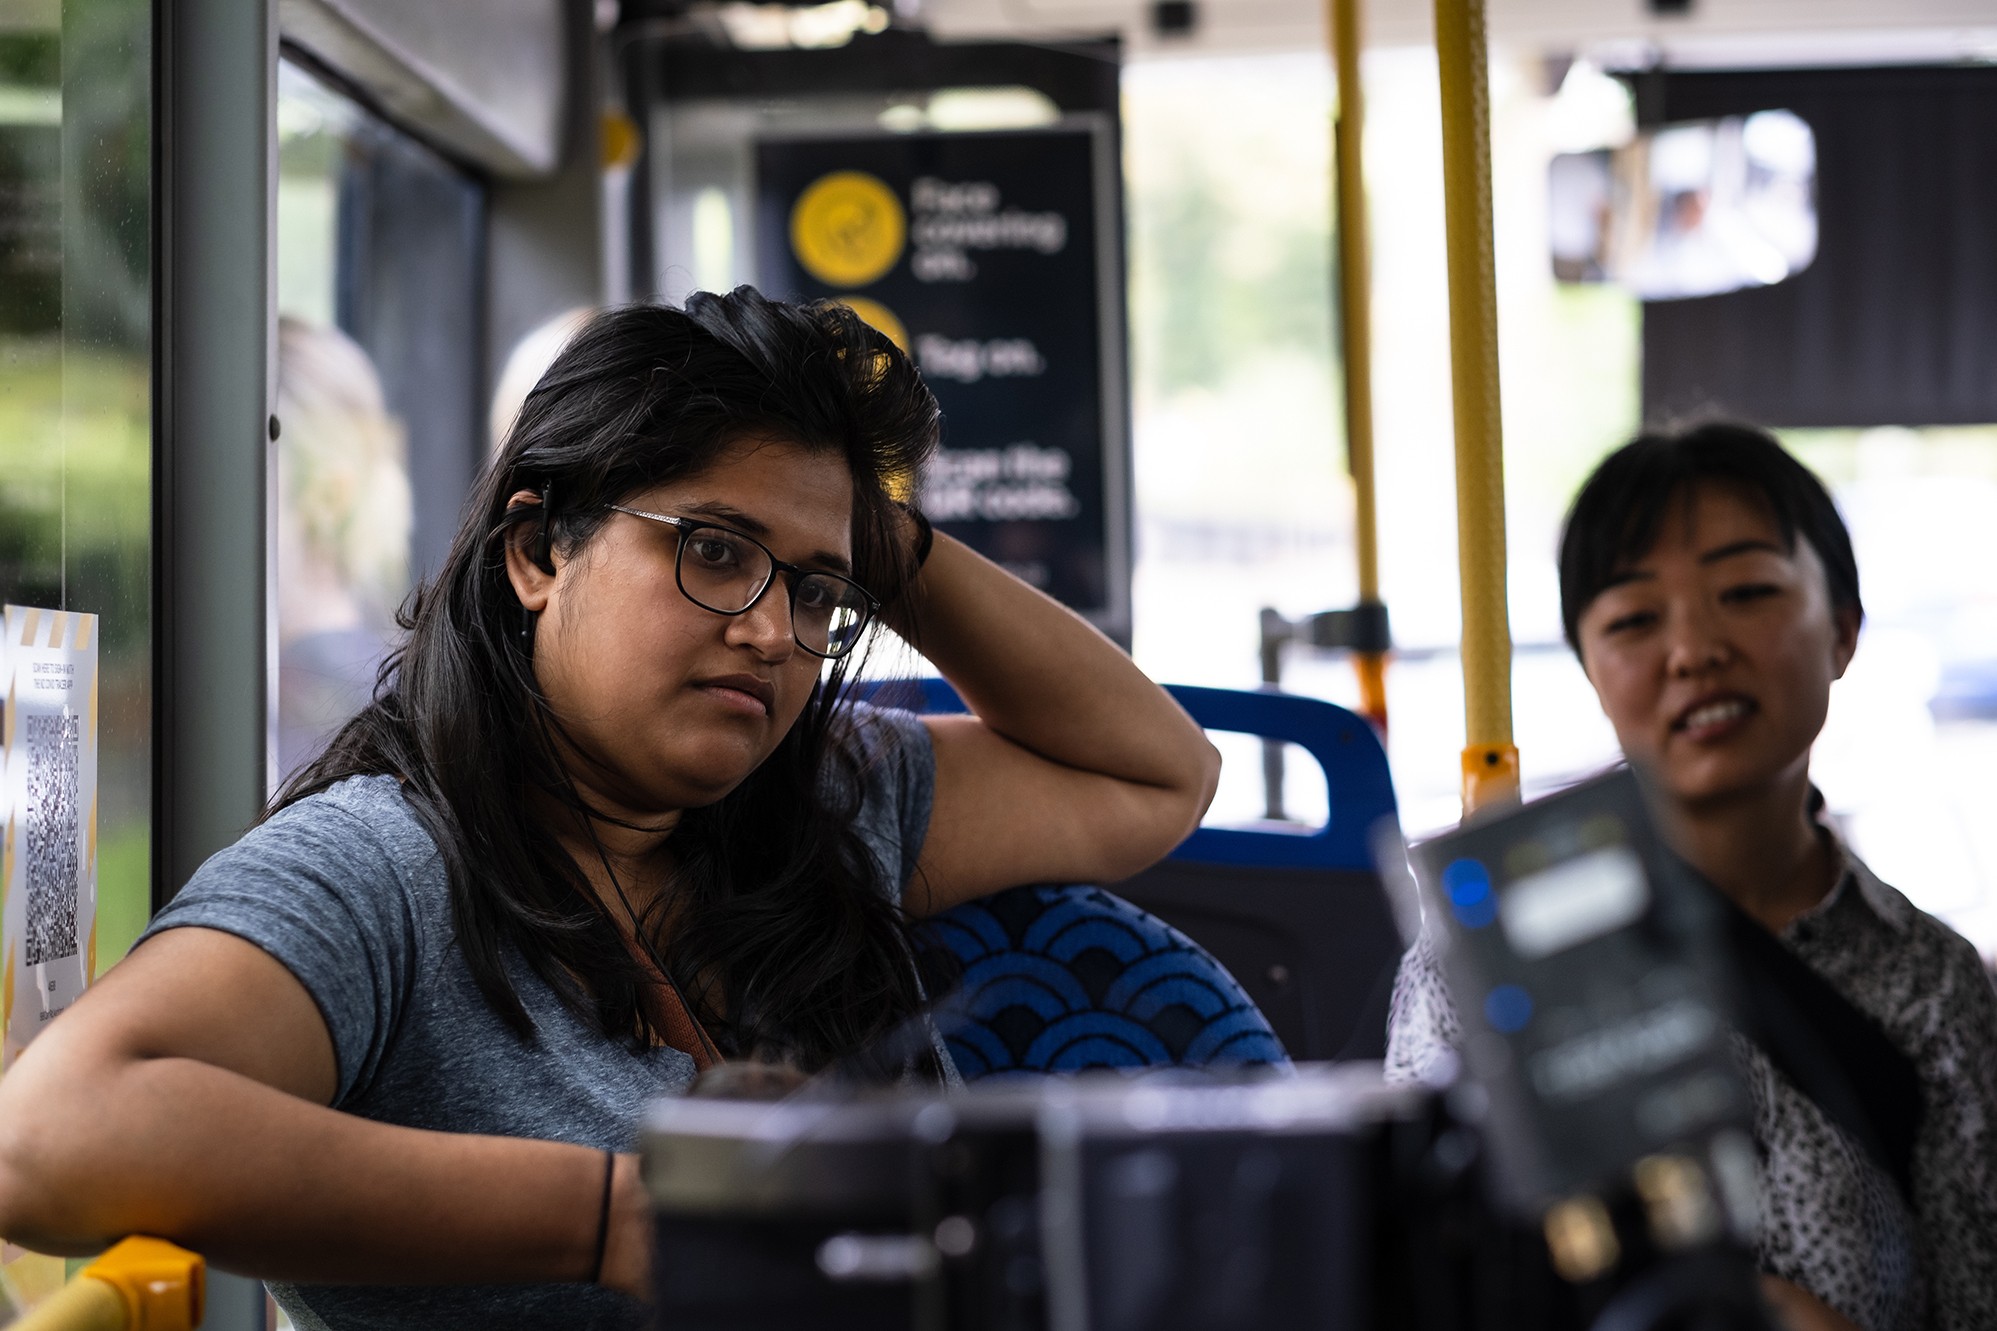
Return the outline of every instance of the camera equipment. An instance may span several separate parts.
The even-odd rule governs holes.
[[[645,1138],[645,1172],[658,1210],[654,1280],[661,1326],[724,1328],[960,1328],[1137,1331],[1141,1328],[1366,1326],[1382,1127],[1418,1118],[1425,1094],[1385,1087],[1371,1070],[1317,1070],[1301,1078],[1193,1086],[1118,1078],[1010,1083],[949,1098],[892,1092],[853,1101],[761,1104],[694,1099],[656,1105]]]
[[[1425,910],[1464,1028],[1464,1051],[1474,1082],[1488,1095],[1490,1139],[1501,1203],[1520,1216],[1544,1215],[1550,1248],[1563,1272],[1585,1280],[1613,1265],[1619,1241],[1608,1221],[1610,1199],[1631,1192],[1645,1208],[1649,1243],[1667,1252],[1753,1235],[1756,1207],[1748,1097],[1727,1049],[1733,1006],[1722,916],[1710,892],[1691,882],[1654,838],[1636,778],[1627,769],[1417,847]]]
[[[1385,1085],[1374,1064],[1305,1067],[1295,1076],[1223,1081],[1180,1074],[988,1083],[956,1096],[897,1089],[771,1102],[691,1098],[656,1103],[644,1134],[645,1175],[655,1206],[657,1324],[679,1331],[1264,1331],[1488,1331],[1518,1327],[1612,1331],[1765,1327],[1751,1263],[1740,1243],[1752,1227],[1753,1181],[1745,1096],[1726,1057],[1725,988],[1714,969],[1713,916],[1654,842],[1632,779],[1601,781],[1426,844],[1415,852],[1451,986],[1465,1014],[1469,1080],[1450,1091]]]

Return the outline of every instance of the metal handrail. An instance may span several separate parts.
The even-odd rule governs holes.
[[[1502,441],[1499,391],[1495,267],[1493,253],[1488,71],[1484,0],[1434,0],[1441,96],[1462,614],[1462,640],[1467,740],[1461,761],[1465,814],[1487,804],[1516,799],[1519,787],[1518,751],[1513,740]]]
[[[1327,35],[1331,45],[1339,100],[1334,126],[1335,210],[1338,245],[1338,292],[1348,468],[1354,487],[1355,513],[1354,533],[1360,610],[1384,609],[1380,594],[1374,453],[1370,252],[1363,158],[1364,100],[1361,67],[1360,0],[1327,0]],[[1360,646],[1353,658],[1359,685],[1359,711],[1384,733],[1387,722],[1386,645]]]

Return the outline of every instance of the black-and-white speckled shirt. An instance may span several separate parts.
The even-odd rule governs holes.
[[[1752,1096],[1762,1198],[1759,1256],[1764,1269],[1807,1289],[1868,1331],[1983,1331],[1997,1327],[1997,989],[1971,944],[1878,879],[1857,857],[1844,852],[1844,872],[1824,901],[1789,924],[1780,940],[1878,1023],[1915,1065],[1925,1098],[1925,1114],[1915,1147],[1912,1209],[1889,1176],[1744,1036],[1733,1037],[1736,1056]],[[1401,962],[1393,994],[1386,1068],[1389,1079],[1431,1078],[1461,1043],[1461,1023],[1446,991],[1437,957],[1425,934]]]

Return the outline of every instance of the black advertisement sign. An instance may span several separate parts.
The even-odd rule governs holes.
[[[1103,207],[1105,146],[1099,129],[1065,126],[1031,131],[901,134],[764,140],[757,145],[757,267],[762,288],[771,295],[843,300],[913,356],[946,416],[941,447],[923,482],[920,504],[934,523],[1119,636],[1128,632],[1128,564],[1122,376],[1120,258],[1110,210]]]

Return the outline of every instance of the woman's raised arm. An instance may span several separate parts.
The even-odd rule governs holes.
[[[917,913],[929,913],[1010,886],[1042,881],[1115,881],[1158,861],[1197,826],[1216,787],[1221,759],[1196,723],[1121,651],[1086,621],[946,535],[938,534],[910,599],[888,615],[899,630],[913,617],[922,650],[959,692],[974,715],[926,718],[937,754],[935,804],[908,905]]]
[[[201,1252],[219,1266],[274,1279],[384,1283],[574,1281],[590,1275],[604,1178],[602,1153],[562,1143],[427,1131],[379,1123],[325,1107],[336,1083],[334,1044],[307,990],[271,956],[233,934],[182,927],[148,940],[57,1020],[0,1080],[0,1234],[37,1249],[80,1255],[134,1232],[164,1237]],[[617,1211],[604,1280],[632,1291],[643,1281],[643,1204],[633,1156],[618,1166]]]

